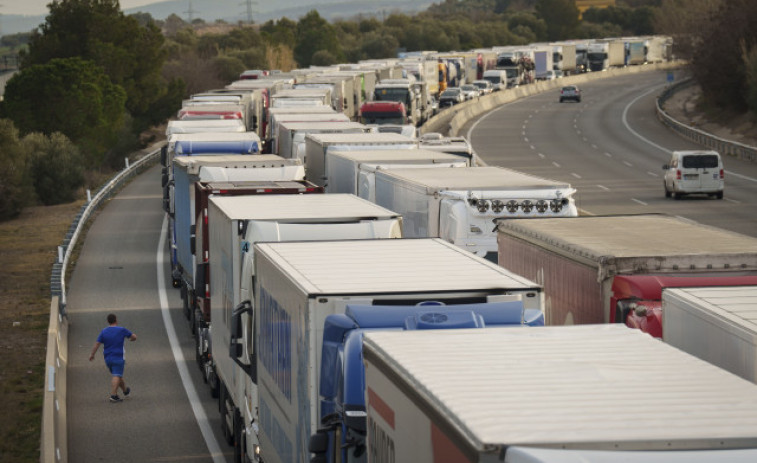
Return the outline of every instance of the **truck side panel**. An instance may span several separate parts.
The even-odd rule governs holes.
[[[601,323],[606,321],[603,312],[601,285],[597,281],[597,269],[592,267],[544,250],[513,237],[498,233],[498,265],[544,286],[545,300],[545,324],[550,325]]]
[[[407,182],[402,182],[393,177],[385,175],[380,172],[375,172],[375,203],[381,206],[399,213],[403,218],[403,235],[407,238],[416,238],[439,237],[439,208],[440,200],[432,195],[426,194],[425,189]]]
[[[175,184],[174,189],[174,217],[175,243],[177,254],[177,262],[181,268],[182,276],[190,282],[194,282],[194,273],[193,256],[190,245],[190,228],[194,221],[194,195],[193,180],[185,170],[174,168],[174,180]]]

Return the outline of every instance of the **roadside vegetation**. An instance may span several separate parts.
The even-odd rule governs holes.
[[[50,270],[64,234],[82,203],[85,189],[94,189],[123,164],[122,158],[156,140],[155,128],[176,113],[183,99],[195,92],[222,87],[247,69],[277,69],[282,70],[396,56],[399,51],[435,50],[440,52],[559,40],[666,33],[674,37],[677,57],[690,60],[692,73],[703,88],[705,104],[735,112],[757,112],[757,28],[757,3],[743,0],[618,0],[613,8],[587,10],[581,18],[573,0],[445,0],[416,15],[361,16],[328,22],[314,10],[299,19],[284,18],[259,24],[232,24],[197,20],[186,22],[176,15],[158,21],[146,14],[123,15],[117,0],[57,0],[50,3],[46,22],[32,33],[0,37],[0,64],[19,62],[19,70],[8,83],[0,109],[0,253],[0,337],[4,355],[0,356],[0,390],[4,397],[0,430],[0,460],[11,462],[38,461],[46,329],[50,296]]]

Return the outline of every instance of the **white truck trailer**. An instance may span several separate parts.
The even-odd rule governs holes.
[[[270,108],[267,114],[266,145],[272,153],[277,151],[276,142],[279,124],[284,121],[298,121],[305,122],[320,121],[349,122],[349,118],[345,114],[337,112],[329,106],[286,106],[284,107]]]
[[[757,384],[757,286],[725,286],[719,287],[674,288],[664,289],[662,293],[663,327],[663,341],[752,382]]]
[[[433,302],[443,317],[445,308],[453,308],[455,304],[466,304],[522,300],[525,307],[539,309],[543,303],[540,287],[472,254],[436,239],[403,239],[270,243],[258,243],[255,247],[255,295],[256,381],[261,395],[253,403],[259,404],[260,450],[263,461],[270,463],[309,461],[308,440],[319,426],[320,408],[319,388],[324,321],[328,315],[345,313],[348,303],[376,307],[377,313],[393,310],[390,306],[406,306]],[[254,346],[246,343],[244,349],[249,350]]]
[[[326,174],[328,181],[327,192],[342,193],[351,193],[375,203],[375,172],[380,170],[398,168],[412,168],[433,167],[438,168],[461,167],[470,167],[470,160],[456,155],[435,151],[422,149],[395,150],[327,151]]]
[[[506,329],[402,331],[374,331],[365,333],[363,346],[367,413],[367,461],[429,463],[441,461],[488,463],[629,462],[638,463],[736,461],[743,463],[757,459],[757,386],[635,330],[616,325]],[[628,361],[619,366],[616,359],[625,357]],[[647,358],[657,359],[651,366]]]
[[[312,133],[366,133],[370,132],[370,128],[358,122],[338,121],[300,121],[284,120],[278,123],[278,133],[275,141],[276,153],[286,158],[297,158],[304,163],[305,153],[305,135]]]
[[[412,149],[417,149],[418,145],[417,140],[398,134],[388,133],[341,134],[337,133],[331,134],[321,133],[323,134],[306,134],[305,139],[305,154],[306,178],[317,185],[326,187],[328,181],[326,177],[327,165],[326,152],[333,150],[347,150]]]
[[[250,450],[249,457],[254,458],[254,449],[257,445],[257,433],[252,429],[258,426],[257,409],[257,384],[251,376],[250,356],[244,363],[230,353],[231,338],[240,335],[232,325],[232,313],[236,308],[252,310],[252,285],[257,276],[253,246],[256,242],[272,242],[297,240],[402,238],[401,218],[395,213],[352,195],[331,195],[309,194],[296,195],[211,196],[208,203],[210,283],[210,325],[205,339],[204,350],[210,353],[209,363],[206,367],[210,384],[218,384],[222,429],[229,442],[234,444],[237,451]],[[249,348],[256,344],[247,315],[245,322],[249,328],[245,333]],[[326,275],[331,272],[330,266],[324,265],[321,269]]]
[[[499,264],[516,273],[544,284],[547,295],[546,321],[547,325],[606,323],[630,323],[658,337],[665,335],[661,328],[654,334],[655,326],[659,326],[661,288],[669,286],[711,286],[724,281],[733,284],[733,278],[749,278],[745,274],[757,275],[757,238],[735,233],[683,219],[656,214],[641,215],[577,217],[558,220],[546,219],[542,221],[510,220],[498,222]]]
[[[526,218],[571,217],[577,216],[577,210],[572,196],[576,191],[569,184],[542,178],[499,167],[472,167],[464,169],[444,169],[426,168],[381,170],[375,173],[375,203],[403,214],[405,237],[438,237],[479,255],[496,261],[497,249],[495,220],[503,218]]]

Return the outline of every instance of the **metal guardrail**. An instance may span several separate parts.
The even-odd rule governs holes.
[[[664,103],[677,92],[696,84],[692,79],[687,79],[669,87],[658,97],[656,105],[656,110],[658,118],[662,123],[682,137],[708,148],[715,150],[724,155],[734,156],[740,159],[753,162],[757,162],[757,147],[752,146],[724,139],[682,123],[674,119],[663,110]]]
[[[68,462],[67,447],[66,401],[66,377],[68,354],[68,320],[66,314],[66,270],[78,241],[88,221],[96,210],[129,180],[140,173],[158,159],[160,149],[155,149],[129,166],[128,159],[126,167],[99,190],[82,208],[75,218],[68,231],[62,245],[58,247],[58,260],[53,266],[51,278],[51,291],[52,295],[48,333],[46,364],[46,376],[42,415],[40,463],[64,463]]]

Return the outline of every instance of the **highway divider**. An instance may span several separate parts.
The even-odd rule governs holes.
[[[126,162],[126,167],[116,175],[92,197],[88,194],[88,201],[75,218],[62,244],[58,249],[58,260],[53,266],[51,278],[51,300],[45,369],[46,375],[43,403],[40,454],[40,463],[64,463],[68,462],[67,445],[66,401],[66,378],[68,354],[68,329],[69,323],[66,312],[66,271],[72,255],[88,221],[97,209],[109,199],[128,181],[156,162],[159,158],[160,148],[151,148],[149,152],[133,163]]]

